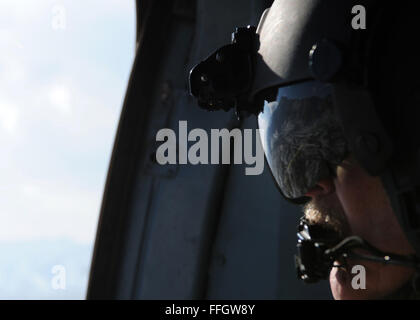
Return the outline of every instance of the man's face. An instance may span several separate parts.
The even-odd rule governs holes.
[[[311,222],[328,224],[340,232],[342,236],[357,235],[382,251],[399,254],[412,254],[414,251],[405,236],[392,209],[385,191],[379,178],[370,176],[352,160],[346,160],[337,170],[337,176],[333,179],[320,181],[317,186],[306,194],[313,200],[305,207],[305,216]],[[414,271],[406,267],[386,265],[378,263],[365,261],[348,260],[348,268],[333,268],[329,279],[332,292],[335,299],[372,299],[381,298],[397,290],[409,280]],[[352,267],[359,264],[366,269],[366,289],[352,289],[352,279],[357,275],[351,273]]]

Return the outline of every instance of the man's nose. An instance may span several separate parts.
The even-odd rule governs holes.
[[[335,191],[335,186],[333,181],[334,180],[330,178],[328,179],[324,179],[319,181],[316,186],[310,189],[305,195],[307,197],[315,198],[316,197],[329,195]]]

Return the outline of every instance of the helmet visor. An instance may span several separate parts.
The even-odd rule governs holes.
[[[289,199],[300,199],[321,180],[329,178],[335,174],[337,166],[344,160],[348,153],[347,145],[342,128],[335,113],[332,98],[332,89],[330,85],[314,81],[309,81],[277,89],[277,95],[274,101],[265,101],[263,110],[258,117],[261,141],[269,167],[283,195]]]

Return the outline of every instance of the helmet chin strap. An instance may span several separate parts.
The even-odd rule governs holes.
[[[373,246],[365,240],[357,236],[349,236],[341,241],[335,246],[329,249],[325,250],[324,254],[330,258],[328,259],[336,259],[340,257],[376,262],[384,264],[397,265],[413,268],[420,271],[420,262],[415,255],[401,255],[384,252]],[[368,253],[357,253],[353,251],[356,249],[360,249]]]
[[[301,219],[297,235],[298,237],[298,254],[295,259],[298,277],[307,283],[311,283],[328,278],[330,272],[333,267],[345,267],[347,258],[369,261],[391,265],[399,265],[415,269],[418,273],[420,270],[420,260],[414,255],[401,255],[384,252],[373,246],[363,239],[357,236],[350,236],[341,240],[337,233],[322,226],[314,225],[309,224],[305,219]],[[337,261],[344,261],[344,264],[333,264]]]

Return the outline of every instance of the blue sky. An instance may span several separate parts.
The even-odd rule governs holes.
[[[105,178],[126,86],[134,56],[135,44],[135,0],[88,0],[82,1],[18,0],[1,0],[0,6],[0,159],[0,298],[48,299],[81,298],[85,295],[87,276]],[[60,292],[51,289],[51,268],[57,264],[66,266],[67,288]]]

